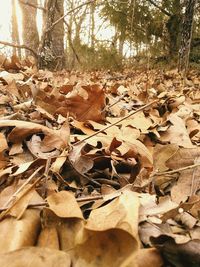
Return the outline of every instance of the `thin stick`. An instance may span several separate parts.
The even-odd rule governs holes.
[[[161,172],[154,173],[152,176],[155,176],[168,175],[172,174],[186,170],[192,169],[200,166],[200,163],[196,163],[198,164],[191,165],[177,169],[169,171]]]
[[[104,198],[103,197],[102,195],[96,195],[98,196],[81,197],[76,199],[77,202],[81,202],[90,201],[100,200]],[[48,206],[48,203],[44,201],[44,202],[37,203],[33,203],[28,205],[28,208],[34,208]],[[4,208],[0,208],[0,212],[6,211],[9,207],[2,207]]]
[[[151,102],[140,108],[130,113],[126,116],[120,119],[116,122],[111,124],[96,132],[89,136],[88,136],[85,138],[75,143],[74,146],[77,145],[78,145],[98,134],[103,132],[108,129],[118,124],[126,119],[143,110],[148,107],[152,106],[153,104],[158,102],[158,100],[154,100],[156,101]]]
[[[7,46],[11,46],[12,47],[24,49],[28,50],[32,52],[36,58],[38,57],[37,53],[32,49],[29,47],[25,45],[21,45],[15,44],[8,42],[4,41],[0,41],[0,44]]]
[[[43,167],[44,166],[40,166],[25,182],[26,183],[23,183],[21,187],[19,187],[17,191],[12,195],[4,205],[4,206],[8,206],[11,202],[13,200],[18,196],[16,195],[20,193],[20,191],[22,191],[27,184],[30,183],[30,182],[35,176]]]
[[[41,175],[39,178],[38,177],[32,185],[31,183],[31,186],[24,192],[23,193],[19,198],[15,199],[14,203],[11,204],[11,206],[4,210],[4,211],[0,216],[0,220],[2,220],[10,211],[26,194],[32,190],[33,187],[34,189],[34,186],[45,176]]]

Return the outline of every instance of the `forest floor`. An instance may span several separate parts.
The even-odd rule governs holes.
[[[55,73],[48,71],[37,70],[30,62],[22,63],[14,59],[0,70],[0,239],[0,266],[14,267],[18,266],[97,267],[127,266],[131,267],[200,266],[200,224],[199,219],[200,197],[200,74],[193,69],[184,80],[176,70],[165,71],[157,70],[144,71],[127,69],[121,73],[97,71],[93,72],[75,72],[63,71]]]

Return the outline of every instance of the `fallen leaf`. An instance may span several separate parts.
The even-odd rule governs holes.
[[[1,254],[0,261],[0,265],[2,266],[17,267],[28,267],[26,266],[33,267],[42,267],[46,266],[51,267],[57,266],[58,267],[70,267],[71,265],[71,261],[69,256],[67,253],[57,250],[46,248],[30,247],[26,247],[28,248],[22,248],[15,251],[9,253]]]

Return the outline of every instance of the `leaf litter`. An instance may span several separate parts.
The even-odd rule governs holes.
[[[200,97],[199,90],[200,80],[198,71],[191,71],[185,81],[176,70],[162,72],[156,69],[147,72],[126,70],[122,73],[108,74],[102,71],[86,73],[64,71],[56,73],[45,71],[39,71],[29,62],[20,62],[13,58],[4,67],[0,74],[0,217],[1,256],[0,261],[1,266],[73,266],[78,267],[116,266],[123,267],[200,266],[200,224],[199,219],[200,199],[199,195],[200,181],[199,177],[200,167]]]

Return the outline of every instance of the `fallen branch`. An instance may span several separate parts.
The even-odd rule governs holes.
[[[37,51],[35,51],[29,47],[25,45],[21,45],[15,44],[8,42],[4,41],[0,41],[0,44],[7,46],[13,47],[17,48],[24,49],[28,50],[32,52],[36,58],[38,57],[37,53],[35,52]]]

